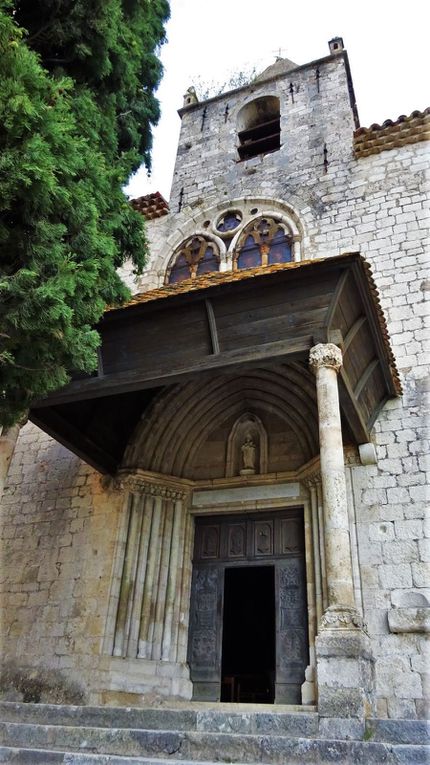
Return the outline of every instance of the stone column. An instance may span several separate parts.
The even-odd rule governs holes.
[[[312,534],[313,552],[315,572],[314,574],[315,584],[315,604],[317,632],[321,620],[323,603],[322,594],[322,573],[320,549],[320,536],[321,532],[318,515],[317,486],[317,479],[310,479],[309,486],[311,502],[312,522]]]
[[[140,543],[140,531],[142,523],[142,502],[138,495],[130,493],[128,499],[128,505],[127,509],[128,519],[127,535],[119,596],[114,638],[113,655],[123,657],[128,656],[130,634],[132,627],[132,615],[134,608],[134,593],[138,560],[138,554]]]
[[[321,620],[321,629],[316,644],[319,714],[324,717],[348,717],[363,718],[373,713],[373,660],[370,649],[370,641],[364,630],[362,620],[355,606],[344,461],[337,376],[342,365],[342,352],[335,344],[317,344],[310,350],[310,365],[315,374],[319,423],[320,453],[328,606]]]
[[[293,260],[296,262],[300,261],[301,257],[301,249],[300,238],[298,235],[294,235],[293,238],[293,246],[292,250]]]
[[[349,522],[346,495],[346,486],[340,413],[337,380],[337,376],[342,364],[342,355],[340,350],[335,344],[319,344],[312,348],[310,354],[310,364],[316,376],[317,400],[318,405],[321,473],[323,497],[326,553],[326,567],[328,586],[328,604],[331,609],[355,608],[349,532]]]

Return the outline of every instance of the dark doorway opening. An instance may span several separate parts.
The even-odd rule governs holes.
[[[275,639],[275,570],[273,566],[225,568],[222,656],[222,677],[221,700],[254,703],[273,703],[275,695],[275,678],[276,662]]]

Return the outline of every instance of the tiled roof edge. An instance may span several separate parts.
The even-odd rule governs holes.
[[[395,391],[397,395],[401,395],[403,391],[394,355],[392,348],[385,316],[380,302],[379,291],[375,283],[371,266],[361,254],[360,259],[362,263],[369,287],[370,292],[375,306],[381,332],[383,338],[384,346],[387,356],[387,361],[390,371]]]
[[[187,294],[218,285],[240,281],[266,275],[279,271],[283,271],[298,268],[318,262],[333,260],[333,256],[329,258],[310,259],[301,261],[277,264],[233,271],[219,271],[211,272],[195,278],[189,278],[177,283],[168,284],[136,294],[126,303],[122,305],[108,307],[106,311],[122,310],[135,305],[154,301],[183,294]]]
[[[373,154],[430,139],[430,106],[423,111],[414,110],[409,116],[402,115],[395,121],[387,120],[381,125],[374,123],[369,128],[361,127],[354,131],[354,153],[356,158],[366,157]]]
[[[168,202],[164,198],[159,191],[141,196],[130,200],[130,203],[134,210],[138,212],[144,216],[146,220],[153,220],[168,214],[170,211]]]

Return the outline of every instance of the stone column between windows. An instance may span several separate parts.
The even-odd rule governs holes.
[[[364,718],[374,714],[374,662],[369,639],[365,631],[362,619],[355,606],[343,448],[337,376],[342,365],[342,352],[335,344],[316,344],[310,351],[309,364],[315,374],[319,425],[321,481],[322,489],[326,580],[328,605],[321,619],[321,628],[315,644],[318,694],[318,710],[321,717],[332,718]]]

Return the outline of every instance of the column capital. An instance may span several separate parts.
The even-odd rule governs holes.
[[[141,495],[159,497],[163,499],[180,500],[185,500],[189,493],[189,488],[186,481],[179,479],[176,481],[169,476],[164,477],[159,475],[152,475],[138,469],[132,470],[124,469],[120,469],[115,477],[105,476],[102,479],[102,485],[105,490],[115,491],[122,493],[127,491]]]
[[[358,629],[366,632],[366,626],[361,615],[355,607],[341,605],[329,606],[326,610],[321,621],[321,625],[323,629],[329,629],[333,630],[342,629],[346,629],[351,630]]]
[[[342,353],[339,347],[332,343],[320,343],[310,348],[309,361],[310,367],[314,372],[321,367],[326,367],[334,369],[338,373],[342,365]]]

